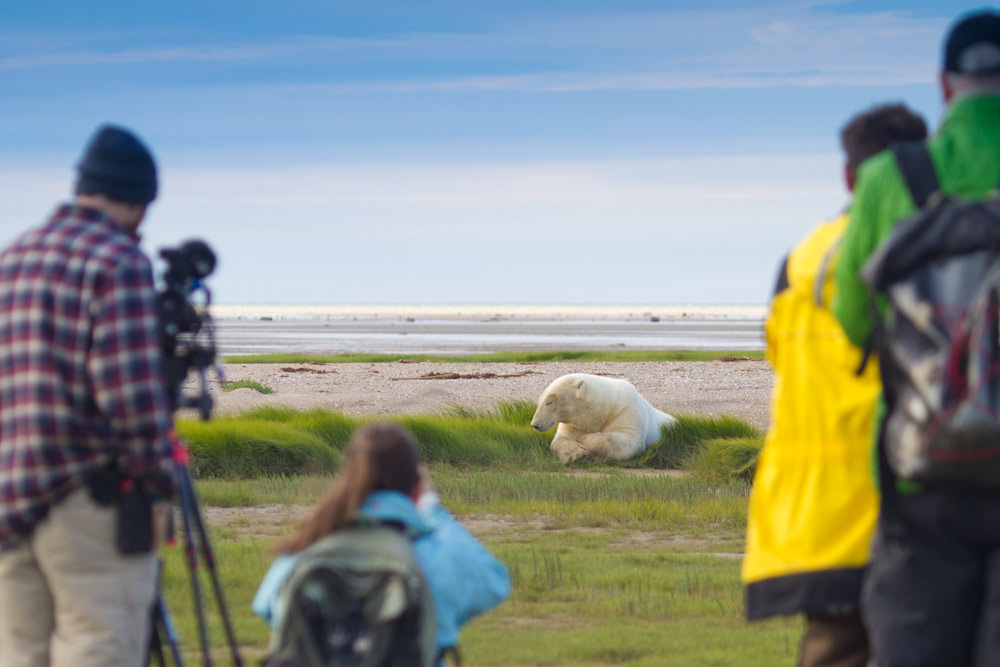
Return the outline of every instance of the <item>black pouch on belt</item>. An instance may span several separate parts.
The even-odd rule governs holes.
[[[96,504],[107,507],[117,503],[122,477],[115,466],[109,465],[89,473],[85,481],[89,494]]]
[[[139,554],[151,552],[153,543],[152,500],[144,488],[142,483],[130,478],[123,478],[118,494],[117,531],[117,547],[120,554]]]

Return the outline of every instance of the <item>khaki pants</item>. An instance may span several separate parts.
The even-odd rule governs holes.
[[[869,648],[866,630],[859,613],[839,614],[806,614],[806,630],[801,645],[798,664],[801,667],[865,667],[869,660]]]
[[[0,553],[0,667],[89,666],[112,666],[135,667],[142,663],[148,638],[151,606],[156,592],[156,553],[122,557],[115,548],[115,508],[97,506],[86,489],[74,493],[55,507],[28,540]]]

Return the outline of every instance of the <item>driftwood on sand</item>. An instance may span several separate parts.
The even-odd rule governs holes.
[[[439,380],[462,379],[481,379],[504,378],[522,377],[528,375],[543,374],[533,370],[526,370],[520,372],[504,374],[490,372],[463,374],[452,372],[430,372],[421,376],[409,377],[399,377],[391,378],[391,380]]]

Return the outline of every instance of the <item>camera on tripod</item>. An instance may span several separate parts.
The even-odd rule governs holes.
[[[162,279],[164,284],[157,298],[167,394],[171,410],[197,408],[203,420],[210,419],[213,402],[208,390],[207,369],[215,367],[221,381],[222,374],[216,363],[216,348],[213,322],[210,315],[211,293],[203,281],[215,270],[216,256],[208,244],[200,240],[189,240],[178,247],[160,249],[160,256],[168,263]],[[180,438],[174,437],[174,471],[186,560],[190,575],[200,643],[204,666],[213,664],[199,574],[199,554],[208,574],[222,619],[234,666],[241,667],[243,663],[216,569],[215,558],[188,467],[187,447]],[[178,636],[161,591],[159,590],[151,619],[152,629],[146,660],[147,666],[155,656],[161,666],[167,666],[166,649],[170,652],[175,666],[183,667],[184,663]],[[196,395],[185,395],[183,384],[192,370],[197,373],[200,383]]]
[[[160,255],[168,264],[163,276],[164,286],[158,297],[158,305],[168,398],[172,410],[183,408],[196,408],[204,420],[210,419],[213,402],[208,390],[206,371],[217,364],[213,322],[207,309],[211,302],[211,293],[203,280],[215,270],[217,256],[203,240],[189,240],[178,247],[161,249]],[[183,384],[193,369],[200,378],[199,392],[194,395],[184,395]]]

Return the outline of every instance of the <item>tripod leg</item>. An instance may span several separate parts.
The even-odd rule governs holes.
[[[162,639],[160,632],[159,613],[158,601],[154,604],[150,618],[149,639],[147,645],[146,655],[143,664],[147,666],[151,665],[155,655],[158,664],[162,667],[166,667],[165,657],[163,652]]]
[[[181,484],[186,487],[186,494],[190,499],[194,510],[192,518],[199,538],[203,559],[209,573],[227,637],[232,656],[233,662],[236,667],[241,667],[243,663],[239,651],[239,647],[235,635],[216,568],[214,554],[211,544],[197,500],[191,478],[186,466],[180,470]]]
[[[156,606],[156,614],[158,623],[163,632],[159,637],[162,646],[163,635],[165,636],[176,667],[184,667],[184,662],[180,650],[179,641],[176,630],[161,592],[157,597]],[[160,663],[165,665],[165,661]]]
[[[197,513],[193,497],[190,492],[190,484],[185,484],[186,468],[178,468],[178,488],[181,504],[182,523],[185,547],[185,555],[192,583],[192,591],[198,624],[199,638],[203,656],[203,664],[207,667],[213,665],[211,649],[209,643],[202,592],[198,572],[198,561],[192,528],[193,516]]]

